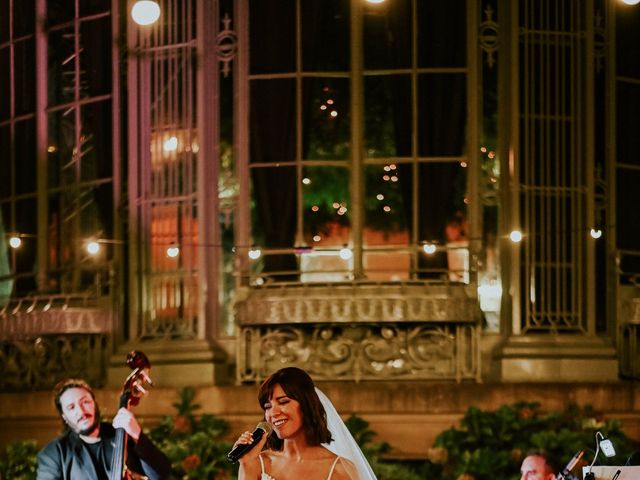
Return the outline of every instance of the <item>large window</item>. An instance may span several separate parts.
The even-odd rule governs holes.
[[[471,159],[467,147],[468,77],[467,17],[469,13],[465,0],[442,3],[405,0],[377,4],[344,0],[258,0],[250,2],[251,173],[254,209],[252,231],[254,245],[263,247],[264,253],[254,264],[252,282],[287,280],[336,281],[358,278],[387,281],[419,278],[469,283],[468,176]]]

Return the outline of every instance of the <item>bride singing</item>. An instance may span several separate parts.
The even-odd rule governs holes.
[[[273,429],[272,434],[264,434],[258,443],[240,458],[239,480],[376,480],[375,474],[331,402],[314,384],[311,378],[305,371],[295,367],[288,367],[279,370],[267,378],[260,387],[258,397],[266,421]],[[253,440],[252,433],[247,431],[240,436],[235,445],[251,444]]]

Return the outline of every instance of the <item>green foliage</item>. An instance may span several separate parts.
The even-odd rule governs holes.
[[[32,440],[21,440],[12,442],[7,446],[4,454],[0,459],[0,479],[26,480],[35,479],[36,477],[37,461],[36,456],[38,452],[38,448],[36,442]]]
[[[173,404],[177,411],[176,416],[167,416],[154,428],[149,432],[149,436],[156,445],[165,453],[172,463],[174,478],[189,479],[222,479],[231,478],[237,468],[226,460],[226,454],[231,448],[231,443],[221,439],[228,432],[228,424],[223,420],[209,414],[204,414],[196,418],[195,413],[201,406],[194,403],[195,391],[191,388],[184,388],[179,393],[180,397],[178,402]]]
[[[503,406],[495,411],[483,411],[474,407],[469,408],[460,423],[460,427],[444,431],[437,437],[434,451],[445,453],[439,462],[430,462],[428,478],[454,480],[462,477],[477,480],[487,480],[497,478],[514,480],[519,478],[518,472],[521,461],[529,450],[543,449],[559,460],[561,464],[565,463],[580,449],[595,448],[595,435],[598,430],[613,442],[618,453],[616,457],[609,458],[599,455],[597,464],[623,464],[632,449],[618,422],[614,420],[604,420],[590,407],[581,408],[575,405],[568,406],[564,411],[544,413],[539,410],[539,403],[520,402],[512,406]],[[590,462],[593,457],[593,452],[585,456]]]

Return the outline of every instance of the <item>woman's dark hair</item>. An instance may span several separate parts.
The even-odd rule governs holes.
[[[314,446],[331,442],[332,438],[327,426],[326,413],[315,390],[313,379],[303,370],[296,367],[286,367],[272,374],[261,384],[258,395],[260,406],[264,409],[265,404],[269,403],[276,385],[280,385],[288,397],[299,402],[302,413],[303,430],[308,444]],[[273,432],[267,441],[266,447],[275,450],[281,450],[284,442]]]

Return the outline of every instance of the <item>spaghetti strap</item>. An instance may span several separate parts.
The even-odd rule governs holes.
[[[337,456],[336,457],[331,467],[327,480],[330,480],[334,471],[335,467],[337,463],[340,458],[341,457]]]
[[[259,460],[261,465],[261,473],[263,474],[265,473],[264,464],[263,460],[261,455],[258,455]]]

